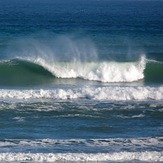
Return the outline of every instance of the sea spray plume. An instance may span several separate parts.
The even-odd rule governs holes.
[[[92,61],[96,61],[98,59],[97,52],[97,51],[94,44],[93,43],[89,38],[85,38],[73,36],[69,37],[65,36],[60,36],[57,38],[57,42],[56,45],[57,45],[56,49],[56,53],[60,55],[58,56],[57,61],[75,62],[79,62],[79,61],[83,62],[87,62],[87,61],[91,62]]]
[[[40,58],[47,61],[48,62],[53,62],[51,63],[58,62],[68,62],[83,61],[81,62],[90,61],[96,61],[98,57],[97,55],[97,51],[93,43],[89,38],[76,35],[58,35],[50,34],[52,35],[47,34],[41,35],[41,33],[38,37],[37,35],[27,37],[22,39],[18,39],[12,42],[12,46],[8,48],[8,51],[7,51],[9,59],[17,58],[26,59],[32,59],[32,60]]]
[[[139,42],[133,39],[129,38],[124,38],[124,42],[126,49],[126,60],[130,61],[131,60],[137,60],[143,57],[145,58],[144,52],[145,50]]]
[[[133,62],[122,62],[98,61],[97,51],[91,40],[82,37],[62,35],[63,36],[47,37],[42,40],[37,38],[27,38],[23,40],[18,40],[15,45],[16,49],[14,52],[15,57],[24,60],[40,65],[51,73],[55,76],[59,78],[79,78],[104,82],[131,82],[139,80],[144,78],[144,70],[146,65],[144,56],[141,57],[140,60]]]
[[[146,51],[142,45],[142,43],[136,39],[131,38],[126,36],[116,36],[116,35],[106,39],[106,41],[101,40],[96,42],[96,46],[98,47],[98,52],[100,53],[100,57],[99,59],[104,61],[105,60],[121,62],[128,61],[138,61],[142,54],[146,53]]]
[[[144,54],[142,55],[138,61],[134,62],[107,62],[109,61],[99,62],[98,59],[97,51],[93,43],[89,39],[81,38],[73,36],[57,36],[56,38],[51,40],[47,43],[42,46],[39,46],[43,43],[38,43],[34,51],[37,51],[32,56],[28,54],[26,59],[42,66],[49,71],[55,76],[59,78],[83,78],[83,79],[99,81],[104,82],[131,82],[139,80],[144,78],[144,71],[146,63]]]

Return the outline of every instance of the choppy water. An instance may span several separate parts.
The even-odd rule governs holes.
[[[13,0],[1,1],[0,2],[0,162],[103,162],[163,162],[163,156],[163,56],[163,14],[162,10],[163,6],[163,1],[137,1],[123,0],[125,1],[97,0],[80,1],[78,0],[61,1]]]

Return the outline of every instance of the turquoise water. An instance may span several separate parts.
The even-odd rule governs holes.
[[[162,1],[106,0],[89,0],[85,1],[75,0],[58,0],[54,1],[50,0],[43,1],[35,0],[1,0],[0,3],[0,162],[105,162],[163,162],[163,152],[162,148],[163,140],[163,122],[163,45],[163,3]]]

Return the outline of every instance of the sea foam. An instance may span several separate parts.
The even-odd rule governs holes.
[[[61,100],[74,99],[81,99],[102,100],[125,100],[123,101],[132,100],[163,100],[163,88],[162,86],[158,87],[138,86],[131,86],[133,87],[127,86],[117,86],[97,87],[93,87],[85,86],[87,87],[77,88],[68,88],[64,89],[60,88],[52,89],[34,89],[28,90],[24,89],[19,90],[11,89],[0,89],[0,99],[5,100],[10,100],[14,99],[20,100],[24,99],[24,100],[45,99]]]
[[[64,161],[76,161],[80,162],[93,161],[125,161],[135,161],[135,160],[139,161],[158,162],[162,162],[163,160],[163,152],[159,152],[152,151],[148,152],[125,152],[107,153],[88,154],[84,153],[56,153],[58,154],[51,153],[45,154],[47,153],[0,153],[0,161],[4,161],[6,162],[10,161],[15,162],[25,161],[40,162],[45,162]]]
[[[39,57],[39,58],[32,59],[34,58],[28,58],[29,61],[33,62],[42,66],[50,72],[55,76],[59,78],[81,78],[85,79],[90,80],[105,82],[130,82],[137,81],[144,78],[144,70],[146,65],[146,61],[144,56],[142,56],[140,60],[141,61],[133,62],[81,62],[77,61],[73,62],[56,62],[52,63]]]

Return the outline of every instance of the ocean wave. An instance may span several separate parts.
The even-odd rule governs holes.
[[[0,99],[7,100],[17,99],[18,100],[22,100],[47,99],[60,100],[77,99],[81,99],[102,100],[120,100],[124,101],[133,100],[163,100],[163,88],[162,86],[158,87],[138,86],[133,87],[129,86],[110,86],[106,87],[96,87],[98,88],[90,87],[62,89],[61,88],[51,89],[35,89],[27,90],[20,89],[22,90],[6,89],[1,89],[0,92]]]
[[[38,85],[48,83],[53,83],[57,78],[64,79],[71,79],[75,78],[93,81],[97,81],[110,83],[125,82],[127,83],[142,80],[146,83],[163,83],[163,63],[159,62],[149,61],[142,57],[139,61],[135,62],[76,62],[49,62],[41,58],[35,58],[17,59],[6,61],[0,62],[0,85],[21,85],[34,84]]]
[[[47,147],[54,146],[52,147],[61,146],[76,146],[77,144],[78,148],[80,144],[81,146],[98,147],[107,147],[112,151],[118,151],[124,149],[124,145],[126,148],[126,150],[134,151],[141,148],[143,150],[147,147],[155,148],[155,150],[161,151],[163,137],[145,137],[141,138],[118,138],[98,139],[37,139],[33,140],[25,139],[10,139],[0,140],[0,145],[1,149],[4,148],[11,147],[15,147],[20,148],[21,146],[32,147],[38,147],[36,148],[43,147]]]
[[[6,162],[11,161],[15,162],[20,161],[45,162],[64,161],[123,161],[133,161],[137,160],[138,161],[159,162],[163,161],[162,143],[162,137],[147,137],[143,138],[120,138],[98,139],[40,139],[33,140],[25,139],[10,139],[0,140],[0,161],[4,161]],[[47,149],[48,149],[46,153],[42,152],[38,153],[27,153],[27,151],[35,151],[36,147],[38,152]],[[64,152],[60,153],[51,151],[58,151],[62,150]],[[96,152],[93,151],[96,149]],[[71,148],[71,153],[70,151]]]
[[[80,162],[95,161],[97,162],[102,161],[120,161],[124,162],[129,161],[139,161],[158,162],[162,162],[163,160],[163,152],[149,151],[151,152],[148,151],[144,152],[125,152],[105,153],[92,154],[82,153],[56,153],[58,154],[52,153],[0,153],[0,161],[8,162],[9,161],[16,162],[25,161],[40,162],[44,162],[67,161],[76,161]]]
[[[145,58],[143,57],[137,62],[60,62],[52,63],[52,64],[40,58],[34,59],[36,60],[29,59],[29,60],[38,64],[42,66],[57,77],[60,78],[83,78],[83,79],[99,81],[104,82],[131,82],[139,80],[144,78],[143,72],[145,68]]]

